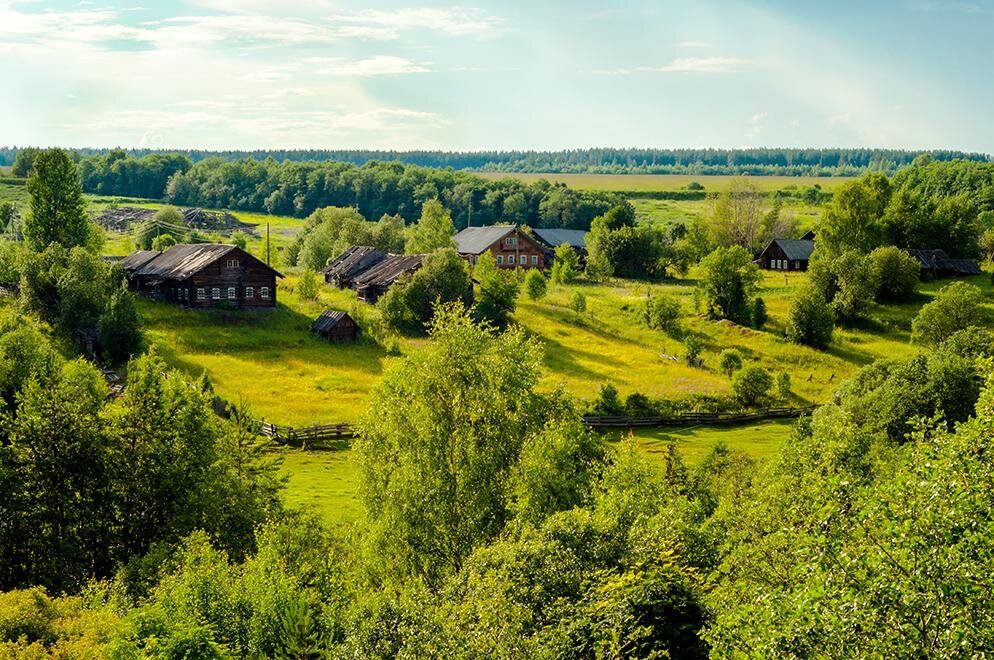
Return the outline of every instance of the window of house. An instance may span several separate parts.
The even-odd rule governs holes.
[[[505,245],[509,247],[515,247],[517,244],[517,238],[512,236],[513,237],[509,237],[505,238]]]
[[[515,265],[515,256],[513,255],[508,255],[508,265]]]
[[[227,267],[230,268],[235,268],[239,267],[239,260],[237,259],[228,259],[227,262]]]
[[[215,300],[219,300],[220,298],[220,288],[216,287],[212,288],[212,299]]]
[[[260,290],[260,295],[262,299],[269,299],[270,295],[270,292],[269,287],[261,287]]]
[[[536,255],[531,255],[531,264],[533,265],[537,265],[538,263],[538,256]]]
[[[197,288],[197,299],[200,300],[205,300],[206,298],[206,292],[205,288]]]
[[[236,292],[235,287],[228,287],[227,292],[227,298],[230,299],[235,299],[236,295],[235,290]]]
[[[245,299],[249,299],[254,297],[254,288],[250,286],[245,288]]]
[[[503,255],[497,255],[496,258],[496,264],[499,265],[503,265]]]

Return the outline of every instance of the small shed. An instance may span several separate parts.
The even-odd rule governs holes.
[[[332,342],[349,342],[354,341],[360,336],[360,329],[358,325],[346,312],[335,310],[326,310],[312,323],[311,331],[321,337]]]

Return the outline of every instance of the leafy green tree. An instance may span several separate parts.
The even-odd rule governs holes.
[[[994,357],[994,334],[989,329],[971,326],[954,332],[941,342],[937,349],[937,353],[945,355],[953,355],[971,359],[982,357]]]
[[[691,334],[687,334],[683,342],[685,361],[689,366],[703,366],[703,362],[700,356],[703,349],[703,345],[698,337]]]
[[[229,237],[229,243],[241,249],[246,251],[249,236],[244,232],[239,230],[232,233]]]
[[[478,285],[479,293],[476,297],[473,314],[478,321],[486,321],[499,328],[507,327],[510,315],[514,312],[519,291],[519,287],[515,273],[497,268],[491,252],[484,252],[479,258],[473,272],[473,276]]]
[[[316,300],[318,295],[318,285],[316,276],[314,271],[307,268],[301,271],[296,290],[299,296],[305,300]]]
[[[587,308],[586,297],[581,291],[575,291],[568,302],[569,309],[579,316],[583,314]]]
[[[681,307],[678,301],[671,297],[664,294],[658,294],[647,299],[644,314],[645,323],[650,327],[662,330],[669,333],[677,334],[680,330]]]
[[[173,240],[171,245],[186,239],[184,230],[185,224],[184,216],[178,209],[172,206],[164,206],[158,210],[149,218],[136,226],[134,232],[134,240],[136,248],[144,250],[153,249],[163,249],[154,247],[155,241],[168,234]],[[170,245],[167,240],[166,248]],[[180,241],[174,239],[178,236]]]
[[[473,323],[460,305],[440,307],[430,329],[432,341],[391,368],[373,391],[355,448],[361,477],[360,492],[370,526],[374,550],[385,573],[418,578],[430,587],[437,587],[444,576],[459,569],[473,548],[495,538],[511,515],[507,489],[510,472],[519,457],[524,439],[544,426],[545,406],[534,390],[538,380],[540,353],[538,346],[515,327],[503,333]]]
[[[766,323],[768,316],[764,299],[760,297],[757,297],[753,304],[751,321],[752,327],[759,330],[763,328]]]
[[[27,183],[27,189],[30,195],[29,214],[23,225],[24,236],[27,243],[33,250],[42,251],[51,243],[56,243],[66,248],[88,245],[92,237],[91,224],[85,210],[85,202],[75,163],[67,152],[58,148],[44,151],[36,155]]]
[[[6,201],[0,203],[0,233],[14,237],[18,236],[20,229],[18,221],[19,215],[17,207],[13,202]]]
[[[818,239],[826,251],[838,254],[850,249],[864,254],[881,245],[884,231],[881,219],[891,199],[892,187],[886,175],[876,172],[869,172],[859,179],[842,185],[835,190],[832,201],[826,210],[819,225]]]
[[[735,371],[742,368],[743,362],[741,353],[736,349],[724,349],[719,355],[719,368],[731,378]]]
[[[838,319],[845,321],[854,322],[865,318],[880,287],[880,275],[873,260],[856,251],[848,250],[834,259],[832,266],[837,288],[831,303]]]
[[[28,177],[32,170],[34,161],[37,156],[42,153],[41,149],[34,147],[26,147],[18,150],[17,154],[13,163],[11,172],[14,177]]]
[[[550,278],[553,283],[558,284],[570,284],[574,282],[580,270],[579,265],[579,259],[574,249],[569,244],[563,244],[556,247],[554,254],[554,258]]]
[[[746,406],[753,406],[766,396],[773,385],[773,380],[767,370],[757,365],[749,365],[736,372],[732,379],[732,391],[737,400]]]
[[[594,402],[591,408],[591,413],[597,415],[613,416],[622,415],[625,411],[619,396],[617,388],[608,382],[600,386],[598,397]]]
[[[167,233],[163,233],[154,238],[151,244],[151,249],[164,252],[177,243],[176,238],[171,234]]]
[[[720,247],[703,259],[700,264],[700,278],[698,284],[698,291],[705,303],[708,316],[713,319],[727,319],[740,324],[749,324],[752,316],[753,302],[761,276],[748,251],[738,245],[731,247]]]
[[[784,371],[779,373],[776,378],[776,384],[777,394],[780,399],[786,401],[790,399],[791,393],[791,377],[789,372]]]
[[[525,276],[524,285],[526,293],[531,300],[536,301],[545,297],[548,287],[548,282],[544,275],[537,269],[530,269]]]
[[[107,305],[100,315],[97,324],[98,341],[107,360],[113,364],[120,364],[139,353],[144,343],[144,338],[141,326],[141,319],[136,307],[134,295],[123,285],[110,295]]]
[[[893,246],[882,246],[870,253],[870,260],[874,263],[875,269],[879,277],[879,285],[876,295],[877,299],[883,301],[905,301],[911,299],[917,291],[919,280],[919,264],[915,259],[905,252]]]
[[[786,322],[786,336],[788,340],[794,343],[807,345],[819,349],[824,349],[830,344],[835,326],[835,316],[833,310],[815,286],[808,285],[801,288],[794,296],[790,305]]]
[[[429,253],[441,248],[455,248],[455,243],[453,237],[455,230],[450,212],[436,198],[425,202],[422,208],[421,216],[417,223],[410,228],[405,250],[409,254],[422,254]]]
[[[962,282],[956,282],[942,288],[932,301],[923,306],[912,323],[912,336],[915,341],[928,345],[937,345],[957,331],[973,326],[982,326],[982,315],[980,305],[983,300],[983,294],[978,287]]]
[[[473,286],[466,262],[451,248],[439,250],[425,257],[421,268],[408,278],[400,280],[392,285],[377,304],[385,323],[393,329],[416,333],[420,333],[427,329],[439,303],[459,302],[468,307],[473,302]]]

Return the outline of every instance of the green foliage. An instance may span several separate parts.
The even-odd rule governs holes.
[[[821,292],[813,285],[808,285],[801,288],[794,296],[791,302],[786,322],[786,336],[789,341],[821,349],[827,348],[831,341],[835,325],[835,315],[831,307],[825,300]]]
[[[703,360],[699,357],[703,349],[703,344],[697,336],[688,333],[683,340],[684,355],[686,363],[690,366],[703,366]]]
[[[724,248],[718,248],[701,261],[698,289],[706,305],[708,316],[713,319],[727,319],[747,326],[752,320],[753,299],[761,277],[758,267],[752,263],[751,253],[739,246]]]
[[[762,329],[768,319],[768,315],[765,302],[763,298],[757,297],[753,303],[751,324],[753,328]]]
[[[883,301],[905,301],[910,299],[916,294],[919,281],[919,265],[916,259],[905,252],[893,246],[883,246],[874,250],[869,255],[879,279],[879,285],[876,295],[877,299]]]
[[[12,175],[18,177],[28,177],[31,172],[35,158],[43,151],[35,147],[25,147],[18,150],[11,171]]]
[[[624,414],[626,408],[622,405],[617,388],[609,382],[601,385],[598,396],[591,407],[590,412],[595,415],[615,416]]]
[[[134,295],[123,285],[110,295],[106,306],[100,315],[97,324],[97,337],[105,358],[112,364],[121,364],[138,354],[142,349],[144,342],[140,316],[136,308]]]
[[[836,289],[831,304],[838,320],[852,322],[864,319],[880,287],[880,275],[873,260],[856,251],[846,251],[832,261],[832,268],[836,284]]]
[[[392,216],[384,216],[377,222],[368,222],[356,209],[327,206],[312,212],[297,238],[286,249],[287,263],[317,271],[321,269],[331,260],[353,245],[368,245],[386,252],[402,252],[404,244],[404,224],[402,219]]]
[[[305,268],[301,273],[296,286],[296,292],[303,300],[315,300],[318,295],[318,283],[315,271]]]
[[[510,471],[519,458],[524,440],[543,426],[547,407],[533,389],[537,383],[540,357],[539,347],[516,328],[500,334],[485,325],[475,325],[459,305],[441,307],[431,326],[431,342],[390,368],[373,392],[355,449],[361,476],[361,494],[370,527],[370,551],[375,553],[380,571],[400,577],[412,576],[435,588],[446,574],[459,569],[474,547],[495,538],[511,515],[507,487]]]
[[[975,286],[961,282],[956,282],[941,289],[932,301],[922,307],[912,324],[912,336],[915,341],[928,345],[937,345],[957,331],[982,324],[980,305],[983,299],[982,291]]]
[[[646,300],[644,315],[645,322],[649,327],[662,330],[675,335],[680,333],[680,319],[682,314],[679,302],[670,296],[659,294]]]
[[[539,269],[529,269],[525,276],[524,283],[525,291],[529,298],[534,301],[540,300],[545,297],[548,287],[548,281]]]
[[[791,374],[785,371],[778,374],[776,378],[776,386],[778,398],[785,401],[790,399],[791,395]]]
[[[0,239],[0,283],[7,284],[13,284],[18,282],[20,278],[20,250],[17,242]]]
[[[470,306],[473,296],[472,281],[465,261],[451,248],[438,250],[425,258],[421,268],[408,278],[399,280],[391,286],[377,304],[385,323],[393,329],[413,333],[421,333],[428,327],[439,303],[459,302],[465,306]]]
[[[941,355],[953,355],[970,359],[981,357],[994,357],[994,333],[987,329],[971,326],[964,329],[955,331],[939,344],[935,352]]]
[[[477,321],[485,321],[499,328],[505,328],[509,322],[510,315],[514,312],[519,291],[517,276],[513,271],[496,268],[492,253],[488,251],[481,254],[474,268],[473,277],[477,283],[479,292],[475,299],[473,314]]]
[[[135,227],[134,238],[136,249],[146,250],[153,249],[165,249],[161,247],[155,247],[157,238],[162,244],[161,238],[168,235],[172,242],[166,241],[165,247],[186,240],[187,234],[184,216],[177,208],[170,206],[165,206],[157,210],[153,216]],[[178,235],[179,241],[175,240]]]
[[[582,315],[587,309],[587,302],[585,294],[579,291],[575,291],[570,298],[568,304],[568,308],[578,315]]]
[[[246,250],[249,237],[247,233],[239,230],[232,233],[228,238],[228,242],[242,250]]]
[[[580,270],[579,265],[579,258],[574,249],[569,244],[563,244],[556,247],[550,277],[552,282],[556,284],[570,284],[574,282]]]
[[[93,237],[90,222],[85,210],[85,202],[75,163],[67,152],[57,148],[43,151],[35,156],[26,187],[30,195],[30,212],[23,225],[24,239],[33,250],[41,251],[53,243],[68,248],[88,245]]]
[[[742,368],[743,362],[741,353],[735,349],[724,349],[719,355],[719,368],[731,378],[735,371]]]
[[[165,233],[155,237],[151,244],[151,249],[164,252],[177,243],[177,240],[171,234]]]
[[[679,272],[686,272],[686,259],[664,227],[656,225],[636,225],[618,220],[628,215],[619,213],[612,216],[605,215],[594,219],[586,238],[587,256],[587,274],[595,278],[614,276],[632,279],[643,279],[667,276],[669,269]]]
[[[893,190],[889,179],[881,173],[869,172],[859,179],[840,186],[835,192],[831,203],[820,221],[818,233],[819,248],[834,254],[851,251],[865,254],[882,244],[884,233],[881,219],[890,202]]]
[[[782,202],[778,199],[773,200],[772,207],[766,207],[766,198],[753,181],[737,176],[729,182],[728,188],[720,193],[713,203],[711,212],[704,221],[711,241],[718,247],[740,246],[753,253],[759,253],[772,239],[793,234],[795,222],[792,217],[780,217]]]
[[[408,254],[423,254],[432,252],[438,249],[456,247],[453,237],[455,231],[450,212],[436,198],[425,202],[422,208],[421,216],[417,223],[410,228],[405,249]]]
[[[773,380],[767,370],[757,365],[748,365],[740,370],[733,376],[731,385],[734,396],[745,406],[753,406],[760,402],[766,396],[773,385]]]

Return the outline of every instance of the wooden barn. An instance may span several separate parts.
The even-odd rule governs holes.
[[[570,246],[578,256],[581,266],[585,265],[587,256],[586,239],[587,232],[582,230],[545,228],[533,228],[533,232],[536,238],[546,249],[546,263],[551,265],[555,249],[559,246],[565,244]]]
[[[357,245],[351,247],[333,260],[321,271],[325,278],[325,282],[341,289],[352,287],[355,279],[358,275],[386,259],[387,255],[374,247]]]
[[[982,274],[982,270],[974,259],[952,259],[943,249],[913,249],[909,248],[904,251],[920,263],[920,273],[933,277],[958,277]]]
[[[284,276],[255,257],[233,245],[211,244],[177,244],[164,251],[138,251],[123,259],[120,263],[131,288],[144,295],[193,308],[233,307],[238,308],[270,308],[276,305],[276,280]]]
[[[814,249],[814,241],[803,239],[773,239],[754,262],[762,268],[769,270],[794,271],[807,271],[811,255]]]
[[[495,225],[480,227],[469,227],[461,231],[454,237],[458,253],[473,266],[481,254],[488,251],[493,255],[496,265],[500,268],[533,268],[544,269],[546,261],[546,248],[535,239],[522,232],[516,225]]]
[[[375,304],[380,297],[386,292],[387,288],[403,276],[411,274],[421,267],[424,255],[388,255],[385,259],[356,276],[353,283],[358,298],[370,304]]]
[[[361,332],[358,325],[345,311],[326,310],[312,323],[311,332],[331,342],[351,342],[357,340]]]

